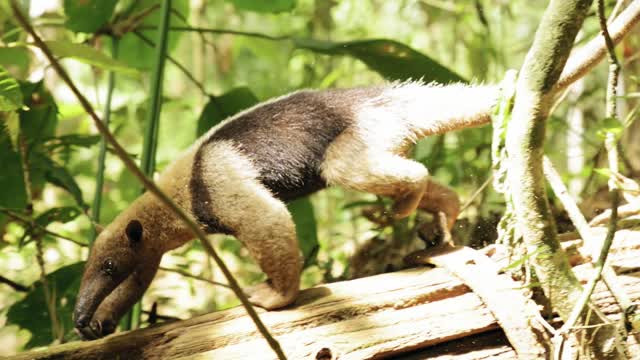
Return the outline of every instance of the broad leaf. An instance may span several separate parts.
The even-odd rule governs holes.
[[[313,205],[307,196],[290,202],[287,206],[295,223],[299,245],[302,251],[305,261],[305,266],[315,263],[315,259],[319,246],[317,234],[317,227]]]
[[[58,108],[51,94],[46,90],[42,81],[36,83],[24,82],[20,83],[22,93],[27,109],[19,111],[20,121],[20,132],[29,145],[38,144],[42,143],[45,139],[54,136],[58,121]]]
[[[380,39],[347,42],[343,43],[305,39],[294,39],[294,43],[298,48],[311,50],[317,52],[330,55],[349,55],[362,61],[370,68],[390,80],[398,80],[421,79],[426,82],[434,81],[439,83],[464,82],[463,78],[431,58],[397,41]]]
[[[133,68],[129,67],[126,63],[115,60],[94,48],[83,44],[69,42],[67,41],[46,41],[46,44],[57,57],[69,58],[104,69],[129,74],[135,74],[138,72]]]
[[[257,0],[227,0],[234,4],[235,7],[239,9],[267,13],[276,13],[281,12],[290,11],[294,9],[296,5],[296,0],[273,0],[269,1]]]
[[[25,348],[29,348],[48,345],[54,340],[51,327],[51,322],[44,294],[44,290],[41,282],[37,281],[25,298],[10,307],[7,314],[7,323],[16,325],[31,332],[32,336]],[[66,341],[77,338],[73,331],[72,313],[80,283],[81,276],[84,266],[83,262],[73,264],[63,267],[47,275],[47,279],[51,294],[55,295],[55,306],[57,319],[62,324]]]
[[[22,247],[28,243],[34,238],[43,236],[45,234],[44,229],[50,224],[55,222],[64,223],[70,222],[83,213],[79,208],[71,206],[66,206],[64,207],[58,207],[49,209],[35,218],[35,222],[37,226],[25,228],[24,232],[18,243],[18,247]]]
[[[69,171],[66,167],[58,165],[57,163],[43,154],[38,153],[34,155],[34,165],[39,167],[37,170],[41,171],[44,175],[44,179],[48,182],[65,190],[71,195],[79,206],[86,208],[87,206],[83,200],[82,191]]]
[[[66,26],[70,30],[78,32],[92,33],[99,29],[111,18],[116,4],[118,0],[64,0],[64,12],[67,17]]]
[[[235,88],[224,94],[215,98],[211,98],[204,108],[198,120],[197,127],[197,135],[198,137],[206,133],[209,129],[228,117],[233,115],[258,103],[257,97],[253,94],[249,88],[245,87]]]
[[[22,106],[23,102],[22,94],[18,82],[10,76],[6,70],[0,65],[0,111],[12,111],[18,109]]]
[[[0,65],[13,72],[14,74],[25,75],[28,69],[30,61],[30,54],[29,50],[24,47],[20,46],[16,46],[8,47],[0,46]]]
[[[71,221],[78,217],[82,213],[80,209],[76,207],[70,206],[66,206],[64,207],[58,207],[49,209],[36,217],[35,221],[39,226],[45,227],[54,222],[66,223]]]

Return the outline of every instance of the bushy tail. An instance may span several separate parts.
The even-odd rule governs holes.
[[[419,138],[472,127],[480,126],[489,123],[493,107],[497,103],[499,95],[499,85],[476,85],[454,84],[450,85],[424,84],[420,82],[406,82],[393,85],[384,90],[384,97],[389,99],[394,108],[402,109],[401,117],[406,121],[409,128],[413,135]]]

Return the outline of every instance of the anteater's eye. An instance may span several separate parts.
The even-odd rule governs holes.
[[[114,274],[116,270],[116,266],[114,261],[110,259],[107,259],[103,262],[102,267],[102,271],[107,275],[112,275]]]

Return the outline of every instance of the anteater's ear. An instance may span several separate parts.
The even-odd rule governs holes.
[[[128,224],[125,231],[126,235],[129,240],[131,245],[134,245],[140,242],[141,242],[143,234],[143,228],[141,223],[137,220],[133,220],[128,223]]]

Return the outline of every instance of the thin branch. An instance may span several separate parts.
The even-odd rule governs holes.
[[[41,235],[37,235],[33,237],[36,248],[36,260],[40,270],[40,278],[42,285],[46,305],[51,323],[51,332],[54,340],[62,341],[64,334],[62,324],[58,320],[56,310],[56,303],[55,298],[52,293],[46,275],[46,269],[43,254],[43,244]],[[27,202],[26,207],[26,211],[29,221],[28,225],[32,228],[36,228],[36,222],[33,216],[33,197],[29,158],[26,140],[22,131],[18,138],[18,146],[22,164],[23,176],[24,183]]]
[[[35,223],[35,227],[42,231],[46,234],[54,237],[69,241],[79,246],[84,247],[88,246],[87,244],[82,242],[66,236],[49,230],[46,227],[39,224]],[[31,221],[27,218],[21,216],[9,209],[4,208],[0,208],[0,212],[11,218],[24,224],[24,225],[31,226]]]
[[[574,51],[567,63],[560,79],[555,86],[556,91],[566,88],[570,84],[582,77],[603,59],[607,53],[607,46],[604,39],[598,36],[585,45]],[[607,27],[611,35],[610,38],[613,43],[619,43],[626,34],[630,32],[635,25],[640,21],[640,1],[634,1]]]
[[[226,29],[204,28],[200,27],[180,26],[172,26],[169,30],[171,31],[188,32],[210,33],[215,34],[228,34],[249,37],[257,38],[274,41],[284,41],[293,39],[292,36],[285,35],[277,36],[262,34],[263,33],[241,31]],[[136,29],[143,30],[152,30],[157,28],[157,26],[148,26],[140,26]]]
[[[181,275],[185,277],[190,278],[201,281],[206,282],[213,285],[218,286],[224,287],[230,289],[229,285],[211,280],[204,277],[192,274],[186,271],[184,271],[180,269],[161,267],[159,267],[159,270],[175,273]]]
[[[0,283],[6,284],[12,288],[17,291],[23,292],[27,292],[31,289],[29,287],[25,286],[5,277],[1,275],[0,276]]]
[[[100,223],[102,198],[102,194],[104,185],[104,176],[107,147],[106,141],[101,137],[99,148],[96,179],[94,199],[92,204],[91,215],[92,222]],[[104,118],[105,127],[109,127],[111,115],[111,106],[113,93],[115,86],[115,71],[110,71],[108,76],[107,95],[105,103]],[[113,37],[112,42],[112,57],[117,60],[119,39]],[[98,232],[96,226],[92,226],[93,233],[90,238],[89,245],[90,249],[97,236]]]
[[[612,178],[609,182],[612,203],[611,214],[609,221],[607,233],[595,265],[594,272],[592,276],[585,287],[570,316],[562,327],[561,332],[566,333],[575,326],[578,319],[585,310],[597,283],[601,277],[602,271],[605,265],[609,250],[614,238],[617,226],[617,212],[620,200],[620,193],[612,174]],[[604,0],[598,0],[598,16],[603,37],[606,44],[609,56],[610,70],[607,91],[606,118],[616,118],[616,100],[617,82],[620,68],[615,53],[615,46],[612,40],[607,27],[604,11]],[[618,161],[615,135],[609,131],[606,136],[605,143],[609,154],[608,159],[611,173],[614,174],[618,172]],[[640,3],[639,0],[633,3]]]
[[[179,218],[193,234],[199,238],[205,250],[214,260],[227,279],[231,288],[239,299],[261,334],[280,359],[286,359],[278,342],[270,334],[227,266],[226,266],[209,241],[206,234],[192,218],[181,208],[177,205],[163,192],[157,186],[152,180],[145,176],[127,154],[124,149],[118,142],[108,128],[106,128],[94,110],[92,106],[73,82],[67,73],[55,57],[49,48],[31,26],[17,5],[16,0],[12,0],[11,5],[15,18],[19,23],[32,37],[57,73],[74,94],[84,109],[92,119],[96,127],[111,145],[128,170],[132,172],[150,193],[156,196],[160,202],[169,208],[171,212]]]
[[[470,197],[461,207],[460,209],[460,213],[464,212],[473,202],[484,190],[493,180],[495,174],[492,173],[492,175],[488,177],[485,181]]]
[[[180,70],[201,92],[205,96],[211,96],[206,90],[203,84],[195,78],[193,74],[183,65],[174,58],[169,55],[170,54],[165,54],[166,58]],[[144,42],[150,46],[155,48],[156,44],[155,43],[139,31],[134,29],[133,33],[137,36]]]
[[[592,232],[591,226],[587,221],[568,191],[562,180],[548,157],[546,155],[543,160],[544,173],[555,194],[560,201],[567,212],[579,235],[587,246],[592,251],[591,255],[592,259],[597,259],[600,254],[596,251],[600,248],[595,245],[600,242],[594,236]],[[613,268],[609,265],[605,264],[602,272],[602,276],[605,283],[623,312],[633,304],[631,300],[621,285]]]

